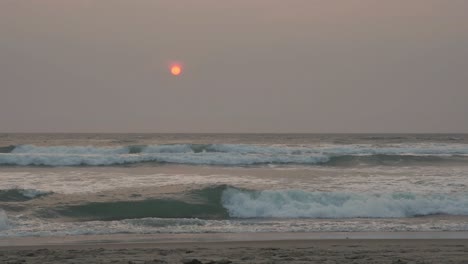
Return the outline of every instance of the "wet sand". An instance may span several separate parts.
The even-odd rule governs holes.
[[[468,239],[455,238],[455,233],[447,235],[453,239],[428,238],[422,239],[416,237],[423,236],[429,237],[434,236],[430,233],[419,233],[415,236],[409,233],[409,239],[379,238],[378,234],[361,234],[365,239],[357,238],[356,234],[347,240],[345,233],[329,234],[339,238],[329,238],[325,235],[312,237],[308,239],[295,239],[289,234],[284,234],[285,239],[281,239],[281,234],[261,235],[250,234],[234,236],[212,235],[187,237],[183,235],[174,235],[131,236],[126,240],[126,235],[71,238],[26,238],[1,240],[0,245],[0,263],[118,263],[255,263],[468,263]],[[265,240],[273,237],[277,239]],[[254,237],[258,239],[248,239]]]

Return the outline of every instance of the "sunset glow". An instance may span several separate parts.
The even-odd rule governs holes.
[[[175,64],[171,66],[170,71],[172,75],[177,76],[181,74],[182,70],[181,66],[177,64]]]

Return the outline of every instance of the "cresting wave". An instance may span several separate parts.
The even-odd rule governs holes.
[[[97,202],[56,208],[51,212],[42,212],[41,215],[45,216],[49,214],[54,217],[58,215],[75,219],[108,221],[113,220],[153,218],[188,218],[211,219],[252,218],[349,218],[400,218],[431,215],[468,215],[468,195],[419,195],[411,193],[367,194],[331,192],[309,192],[301,190],[269,190],[261,191],[245,190],[227,186],[216,186],[193,191],[188,194],[189,200],[179,199],[154,199],[137,201]]]
[[[188,218],[211,219],[227,219],[229,216],[227,211],[222,204],[222,193],[228,187],[224,186],[215,186],[189,192],[179,199],[151,199],[135,201],[96,202],[95,202],[52,209],[52,211],[48,210],[40,212],[42,216],[46,217],[50,216],[55,217],[59,215],[70,218],[85,220],[99,220],[104,221],[130,219],[136,219],[152,217],[161,218]]]
[[[441,214],[454,215],[468,215],[468,195],[457,196],[441,195],[418,195],[410,193],[373,194],[310,192],[299,190],[289,190],[245,191],[229,188],[223,192],[223,206],[228,210],[230,217],[247,218],[358,218],[362,217],[369,218],[381,218],[410,217]]]
[[[311,145],[301,146],[229,144],[210,144],[206,145],[194,144],[174,144],[168,145],[130,146],[112,147],[74,146],[53,146],[45,147],[29,145],[10,146],[2,148],[4,153],[0,153],[0,165],[27,166],[103,166],[144,163],[150,162],[201,165],[233,165],[244,166],[260,164],[277,164],[332,165],[332,166],[365,164],[370,165],[388,165],[411,163],[455,162],[468,163],[468,144],[428,144],[400,145],[396,144],[379,146],[369,145]]]

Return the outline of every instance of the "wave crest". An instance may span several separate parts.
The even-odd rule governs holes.
[[[232,188],[228,188],[222,195],[223,206],[228,210],[230,217],[247,218],[356,218],[360,217],[379,218],[411,217],[438,214],[461,215],[468,215],[468,196],[429,195],[425,196],[409,193],[377,194],[368,194],[313,192],[308,192],[300,190],[288,190],[246,191]]]
[[[455,162],[468,163],[468,145],[460,144],[432,144],[379,146],[367,145],[314,145],[301,146],[228,144],[175,144],[167,145],[128,146],[114,147],[74,146],[51,146],[47,147],[28,145],[17,146],[8,153],[0,153],[0,165],[31,166],[103,166],[140,163],[147,162],[205,165],[238,165],[243,166],[261,164],[295,164],[314,165],[319,164],[335,166],[352,165],[386,165],[435,162]]]
[[[311,192],[300,190],[273,190],[257,191],[241,189],[224,185],[220,185],[191,191],[178,198],[173,197],[165,199],[153,199],[134,201],[96,202],[53,209],[53,212],[42,212],[41,215],[45,216],[50,215],[54,217],[58,215],[86,220],[110,220],[139,219],[151,217],[162,218],[189,218],[212,219],[247,218],[398,218],[412,217],[438,214],[455,215],[468,215],[468,195],[450,195],[446,194],[432,195],[422,195],[411,193],[367,194],[331,192]]]

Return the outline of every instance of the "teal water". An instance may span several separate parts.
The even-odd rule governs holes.
[[[0,134],[0,236],[40,236],[129,233],[201,233],[224,232],[417,231],[468,231],[468,135],[462,134],[129,134]]]

